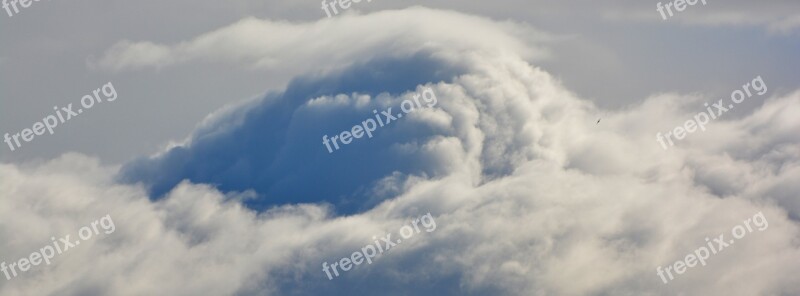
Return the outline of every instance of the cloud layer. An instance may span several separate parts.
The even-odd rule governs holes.
[[[120,168],[103,166],[92,158],[71,153],[43,164],[0,165],[0,201],[2,260],[13,261],[49,242],[49,237],[74,232],[91,219],[111,214],[118,230],[57,258],[52,266],[39,266],[17,278],[0,283],[0,293],[14,295],[60,293],[74,295],[212,294],[281,295],[293,294],[600,295],[640,294],[789,295],[800,293],[793,277],[800,269],[798,238],[800,158],[800,93],[771,93],[762,107],[744,118],[720,118],[665,152],[655,140],[655,134],[681,124],[714,98],[671,93],[656,95],[623,111],[604,111],[571,93],[549,74],[528,63],[538,53],[532,39],[521,38],[519,27],[449,12],[416,8],[365,15],[348,15],[308,24],[291,24],[249,19],[175,46],[127,42],[114,48],[99,64],[112,68],[177,65],[190,59],[232,58],[241,63],[290,68],[297,61],[301,74],[284,91],[230,107],[212,115],[179,147],[128,164],[120,171],[128,183],[118,183],[115,176]],[[378,132],[376,138],[356,142],[330,155],[321,143],[321,135],[339,132],[421,90],[431,86],[439,99],[436,108],[419,111]],[[438,229],[329,281],[320,265],[343,257],[428,211],[435,217]],[[668,265],[761,210],[770,224],[766,231],[755,232],[710,259],[707,266],[693,268],[665,286],[656,274],[656,267]],[[275,33],[270,41],[244,49],[239,42],[266,31]],[[363,28],[387,27],[379,38],[360,35]],[[452,31],[440,24],[460,26]]]

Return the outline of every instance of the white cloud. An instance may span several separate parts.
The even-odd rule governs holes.
[[[343,67],[377,55],[371,52],[408,53],[432,49],[440,60],[466,70],[451,82],[431,83],[439,100],[436,111],[397,123],[397,128],[380,130],[392,138],[419,127],[432,127],[433,137],[398,140],[380,148],[417,147],[419,158],[409,161],[437,164],[438,178],[387,176],[381,187],[399,191],[397,196],[362,214],[336,218],[325,205],[289,205],[258,214],[242,207],[235,197],[227,197],[207,185],[182,183],[160,201],[149,202],[141,185],[118,185],[111,177],[118,167],[105,167],[92,158],[72,154],[41,164],[0,166],[0,260],[15,260],[49,242],[49,237],[74,232],[88,221],[110,213],[118,230],[57,258],[53,266],[40,266],[14,279],[0,283],[0,294],[17,295],[58,293],[71,295],[322,294],[475,294],[508,295],[711,294],[798,294],[794,276],[800,269],[800,251],[796,244],[800,206],[796,201],[800,161],[798,142],[800,93],[771,96],[759,110],[743,118],[717,119],[704,133],[692,135],[665,152],[655,140],[655,133],[683,123],[701,98],[666,93],[619,112],[605,111],[569,92],[549,74],[528,64],[526,42],[500,32],[508,28],[480,19],[422,9],[343,17],[300,26],[250,19],[176,46],[135,46],[113,51],[105,66],[116,69],[141,66],[164,66],[194,59],[223,59],[269,66],[269,59],[308,63],[299,67]],[[336,260],[371,242],[371,237],[396,230],[409,217],[430,211],[437,221],[437,230],[387,254],[371,265],[362,265],[329,282],[321,270],[321,262]],[[767,216],[769,229],[752,233],[710,260],[707,267],[695,267],[665,286],[654,271],[673,262],[761,210]],[[204,124],[201,133],[237,131],[239,117],[254,108],[270,108],[271,101],[226,110]],[[427,19],[451,18],[442,24],[459,23],[459,32],[473,32],[475,36],[451,35]],[[325,116],[325,105],[337,104],[357,110],[359,100],[322,100],[312,104]],[[276,29],[272,40],[244,48],[241,42],[263,34]],[[381,37],[362,36],[359,27],[386,25]],[[338,174],[370,168],[379,164],[355,162]],[[291,113],[301,117],[310,104],[303,104]],[[442,43],[428,49],[423,40]],[[604,114],[601,124],[595,124],[598,114]],[[306,180],[313,187],[319,180]]]
[[[295,23],[247,18],[225,27],[173,45],[154,44],[148,41],[138,42],[122,41],[109,48],[94,64],[108,70],[122,70],[149,67],[162,67],[197,60],[230,62],[248,67],[290,71],[301,73],[316,69],[326,69],[345,66],[350,62],[370,55],[401,56],[427,48],[452,51],[472,49],[511,51],[529,58],[544,56],[544,50],[532,48],[532,41],[542,41],[550,37],[529,27],[512,22],[498,23],[484,18],[418,7],[394,11],[385,11],[362,16],[351,13],[311,23]],[[461,30],[465,26],[472,26],[470,31]],[[374,31],[377,26],[381,28],[379,32]]]

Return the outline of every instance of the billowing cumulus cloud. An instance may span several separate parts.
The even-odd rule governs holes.
[[[110,52],[126,56],[120,67],[179,65],[183,58],[231,57],[230,49],[244,52],[232,58],[264,65],[264,57],[272,55],[273,67],[290,67],[292,62],[308,57],[309,68],[319,61],[326,71],[299,74],[283,91],[267,94],[261,99],[233,105],[208,117],[182,145],[119,167],[103,166],[90,157],[71,154],[44,163],[0,166],[1,259],[10,263],[51,242],[49,237],[72,233],[93,219],[109,214],[115,220],[116,232],[96,238],[0,285],[1,294],[144,295],[154,294],[187,295],[372,295],[376,294],[515,295],[791,295],[800,293],[795,282],[800,269],[798,181],[800,177],[800,92],[783,93],[770,89],[761,108],[743,117],[721,117],[664,151],[654,135],[682,124],[717,99],[672,93],[659,94],[621,111],[602,110],[563,87],[556,78],[529,63],[538,50],[513,27],[480,18],[419,8],[366,15],[350,15],[308,24],[282,24],[252,19],[204,35],[180,45],[117,46]],[[435,218],[437,229],[402,243],[370,264],[362,264],[330,281],[322,270],[322,262],[335,262],[379,238],[427,212]],[[322,143],[321,135],[333,135],[373,116],[372,110],[393,107],[430,87],[439,99],[434,107],[416,111],[376,131],[374,139],[361,138],[330,154]],[[769,224],[764,231],[755,231],[664,285],[655,268],[668,266],[720,235],[761,211]],[[264,26],[276,32],[268,44],[290,44],[301,51],[237,48],[237,40]],[[389,29],[376,41],[352,32],[385,23]],[[336,51],[307,49],[339,42],[314,42],[320,38],[354,40],[357,35],[366,42],[341,42]],[[437,19],[456,21],[460,29],[414,26]],[[318,34],[289,34],[314,28]]]

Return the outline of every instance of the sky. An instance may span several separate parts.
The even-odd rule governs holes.
[[[800,54],[800,2],[699,1],[665,20],[656,8],[667,1],[362,1],[329,16],[316,1],[78,1],[39,1],[0,16],[0,125],[4,138],[0,161],[0,295],[377,295],[795,295],[800,261],[800,186]],[[373,262],[346,267],[368,245],[380,249]],[[36,265],[49,250],[82,241]],[[401,233],[406,224],[417,228],[409,238]],[[713,248],[701,265],[696,259]],[[388,234],[396,246],[381,241]]]

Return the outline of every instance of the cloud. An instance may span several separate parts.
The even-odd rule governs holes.
[[[411,143],[435,136],[435,130],[447,129],[446,125],[427,122],[436,118],[435,111],[423,110],[375,132],[375,137],[349,145],[331,155],[323,144],[322,135],[333,136],[374,116],[372,110],[384,110],[394,105],[392,113],[398,113],[400,97],[410,98],[417,85],[431,81],[452,80],[458,70],[431,59],[428,55],[421,53],[405,59],[375,60],[320,78],[300,78],[291,83],[284,92],[271,94],[258,101],[210,120],[191,137],[188,144],[174,148],[152,159],[141,159],[127,165],[123,170],[122,179],[131,182],[145,182],[155,198],[161,196],[183,180],[213,184],[226,191],[255,190],[261,197],[247,203],[256,209],[291,202],[333,202],[347,214],[364,208],[364,198],[376,198],[367,187],[396,172],[428,176],[441,175],[446,165],[432,155],[425,156],[426,152],[437,152],[434,146],[402,149],[395,143],[399,139],[408,139]],[[358,170],[343,174],[338,172],[360,162],[366,163]],[[308,180],[317,180],[319,186],[306,186]],[[419,161],[426,156],[430,161]]]
[[[684,11],[678,12],[673,9],[674,16],[665,21],[656,9],[655,3],[644,5],[640,2],[627,1],[619,1],[614,5],[604,5],[601,9],[603,17],[608,20],[665,23],[672,23],[696,26],[705,26],[726,27],[730,26],[741,27],[747,26],[762,27],[773,33],[790,34],[800,27],[797,20],[800,16],[797,12],[800,7],[798,2],[789,0],[773,1],[767,3],[734,0],[730,1],[709,1],[704,5],[700,2],[693,6],[688,6]],[[663,6],[672,1],[662,1]]]
[[[495,22],[479,17],[420,7],[414,7],[404,10],[384,11],[362,16],[351,13],[310,23],[297,23],[247,18],[225,27],[196,37],[191,40],[169,45],[148,42],[120,41],[109,49],[98,59],[90,63],[95,66],[115,71],[152,67],[158,68],[200,60],[232,63],[253,68],[264,68],[302,73],[315,69],[341,68],[353,61],[378,54],[385,56],[403,56],[428,48],[436,48],[440,54],[466,49],[509,50],[530,58],[546,55],[543,49],[533,49],[531,41],[547,40],[551,37],[532,28],[511,22]],[[466,32],[460,29],[468,25],[473,26],[473,30]],[[377,26],[382,27],[379,34],[374,30]],[[412,23],[407,18],[415,18]]]
[[[420,46],[433,32],[421,30],[387,30],[389,43],[347,43],[346,59],[329,61],[332,70],[299,75],[285,90],[214,113],[179,147],[129,163],[122,168],[102,166],[94,158],[71,154],[40,164],[0,165],[0,214],[0,258],[13,261],[49,242],[49,237],[73,232],[88,221],[110,213],[118,230],[58,257],[52,266],[39,266],[19,277],[0,283],[0,293],[12,295],[59,293],[78,295],[206,294],[395,295],[418,294],[472,295],[765,294],[799,294],[794,275],[799,271],[797,181],[800,171],[799,119],[800,93],[770,93],[761,108],[742,118],[721,118],[664,152],[654,134],[684,123],[710,98],[670,93],[657,95],[621,111],[602,110],[566,89],[553,76],[530,64],[521,39],[487,45],[479,31],[500,35],[507,27],[486,25],[486,20],[446,12],[412,9],[404,11],[350,16],[295,26],[319,28],[321,36],[347,36],[366,23],[413,24],[432,17],[463,19],[459,31],[476,32],[474,36],[456,35],[437,46]],[[379,130],[376,138],[355,142],[330,155],[321,143],[321,135],[337,133],[372,115],[371,109],[393,106],[427,86],[433,88],[439,103]],[[437,229],[397,247],[369,265],[362,265],[329,281],[320,265],[344,257],[428,211],[436,218]],[[669,265],[758,212],[764,212],[769,229],[753,232],[710,259],[705,267],[694,267],[665,286],[655,272],[656,267]],[[315,40],[277,34],[297,41],[295,48],[313,47]],[[323,62],[329,51],[309,51],[309,55]],[[216,39],[244,38],[222,29]],[[287,67],[296,57],[274,56]],[[118,170],[128,182],[119,184],[114,176]]]
[[[770,23],[769,27],[770,31],[784,34],[788,34],[794,31],[800,27],[800,13],[792,16],[784,18],[783,20],[776,22]]]

